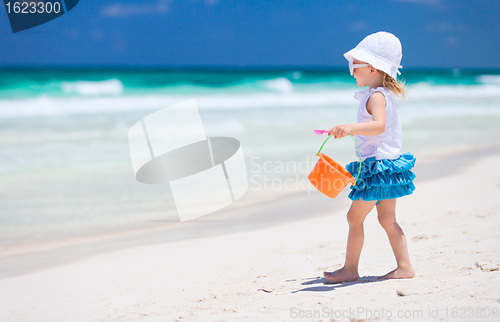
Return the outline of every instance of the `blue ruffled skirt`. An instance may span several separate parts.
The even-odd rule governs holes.
[[[355,185],[350,186],[351,191],[348,197],[352,200],[357,200],[361,199],[367,201],[381,200],[398,198],[412,193],[415,189],[413,182],[415,175],[410,171],[414,166],[416,160],[412,154],[408,153],[404,153],[398,159],[383,159],[377,160],[373,157],[368,158],[363,161],[361,167],[361,172]],[[359,161],[348,163],[346,168],[356,179],[359,169]]]

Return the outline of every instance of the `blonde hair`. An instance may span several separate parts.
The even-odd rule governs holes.
[[[405,98],[405,85],[404,81],[401,82],[396,80],[383,71],[379,70],[383,75],[383,86],[388,88],[397,96]]]

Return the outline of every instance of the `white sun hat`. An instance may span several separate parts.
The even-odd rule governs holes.
[[[390,33],[381,31],[381,32],[374,33],[366,37],[353,49],[345,53],[344,56],[349,62],[351,74],[353,74],[353,58],[367,63],[379,70],[383,71],[396,80],[398,74],[401,74],[398,69],[403,67],[400,64],[402,57],[402,47],[398,38]]]

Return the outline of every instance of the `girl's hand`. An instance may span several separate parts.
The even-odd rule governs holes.
[[[349,125],[337,125],[330,130],[331,134],[335,137],[335,139],[344,137],[351,133],[352,129]]]

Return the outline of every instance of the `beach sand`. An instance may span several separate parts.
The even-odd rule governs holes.
[[[500,313],[500,219],[500,155],[497,149],[461,152],[463,162],[446,162],[446,155],[416,159],[416,192],[397,201],[397,218],[406,236],[411,260],[416,272],[415,279],[378,281],[376,277],[395,268],[395,260],[386,235],[376,220],[376,209],[365,220],[365,242],[359,265],[360,281],[327,285],[322,271],[340,268],[344,260],[348,227],[345,217],[349,204],[345,190],[339,199],[329,199],[318,192],[282,200],[278,203],[265,203],[252,210],[256,217],[261,208],[263,224],[247,228],[218,234],[217,225],[230,219],[212,216],[200,225],[200,230],[217,230],[199,238],[149,238],[146,243],[139,235],[121,236],[120,242],[112,239],[77,244],[61,249],[56,247],[43,251],[3,255],[2,274],[0,281],[0,321],[279,321],[302,320],[345,321],[357,319],[435,321],[441,320],[498,321]],[[309,210],[312,216],[303,218]],[[281,220],[268,219],[274,215]],[[292,220],[283,221],[289,215]]]

